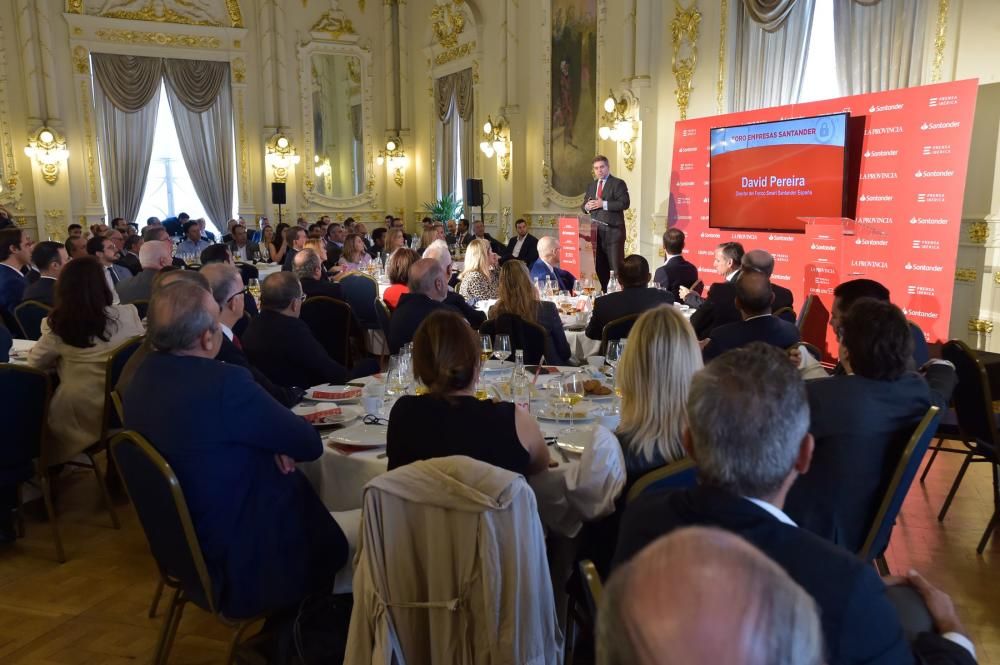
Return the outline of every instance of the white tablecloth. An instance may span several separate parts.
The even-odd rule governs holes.
[[[567,453],[554,446],[550,447],[552,458],[558,465],[528,480],[535,490],[543,525],[556,532],[571,537],[578,532],[583,522],[612,513],[615,500],[624,486],[626,476],[623,457],[617,440],[610,430],[594,421],[575,425],[593,432],[593,444],[581,455]],[[314,487],[329,511],[354,511],[361,507],[363,488],[371,479],[388,470],[384,447],[346,454],[326,445],[322,456],[315,461],[300,464],[299,468]],[[540,421],[543,436],[555,436],[569,425],[568,421],[558,422]],[[532,410],[544,403],[532,400]],[[369,390],[378,390],[368,378]]]
[[[281,264],[275,263],[258,263],[254,265],[258,269],[259,279],[262,282],[268,276],[276,272],[280,272],[282,267]]]
[[[36,342],[32,340],[18,339],[13,339],[10,351],[10,363],[15,364],[26,365],[28,353]]]

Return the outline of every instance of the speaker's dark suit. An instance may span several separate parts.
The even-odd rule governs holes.
[[[714,329],[722,325],[742,320],[735,303],[736,291],[735,282],[738,278],[739,272],[732,279],[714,284],[710,288],[706,298],[697,308],[690,319],[699,340],[710,336]],[[772,311],[777,311],[786,307],[793,307],[793,295],[788,289],[772,282],[771,286],[774,297],[772,304]],[[796,319],[791,313],[784,313],[779,318],[794,324]]]
[[[283,405],[289,408],[297,404],[301,399],[299,391],[292,388],[275,385],[264,373],[252,366],[243,351],[238,348],[233,341],[224,335],[216,360],[245,368],[250,371],[255,381],[259,385],[270,395]]]
[[[932,404],[945,408],[957,381],[954,370],[942,363],[928,367],[926,380],[915,372],[908,372],[895,381],[879,381],[855,375],[843,375],[809,381],[806,385],[810,403],[811,431],[816,441],[811,469],[795,481],[786,501],[787,513],[802,527],[853,552],[857,552],[863,544],[899,458],[914,428]],[[876,544],[877,553],[886,543]]]
[[[55,278],[42,276],[35,282],[27,286],[24,291],[22,297],[22,301],[33,300],[37,301],[52,307],[54,304],[54,291],[56,282]],[[128,280],[127,283],[133,280]]]
[[[391,353],[397,354],[403,345],[411,341],[417,329],[424,319],[433,312],[442,309],[458,313],[456,309],[443,302],[436,301],[421,293],[405,293],[399,298],[399,303],[390,320],[388,342]]]
[[[771,315],[766,315],[732,323],[717,327],[712,332],[707,345],[703,350],[703,358],[706,363],[727,351],[745,346],[753,342],[763,342],[782,349],[786,349],[800,341],[799,331],[793,324]]]
[[[322,441],[313,427],[265,393],[246,369],[209,359],[152,353],[141,364],[123,396],[126,428],[141,432],[163,455],[179,478],[211,577],[220,593],[220,611],[233,618],[242,618],[294,605],[309,594],[331,589],[334,575],[347,562],[348,548],[344,535],[300,471],[282,475],[275,462],[275,454],[284,454],[300,461],[317,459],[322,453]],[[213,409],[191,409],[190,397],[192,386],[212,405]],[[148,408],[151,395],[156,395],[156,408]]]
[[[347,380],[349,374],[347,369],[332,359],[312,333],[307,324],[299,319],[270,310],[263,310],[240,337],[246,357],[272,381],[281,386],[306,388],[323,383],[342,384]]]
[[[915,664],[915,651],[928,663],[972,663],[976,662],[965,649],[935,634],[922,633],[911,648],[907,643],[896,611],[887,599],[884,585],[873,568],[846,551],[823,540],[803,529],[783,523],[770,513],[746,499],[718,489],[700,487],[692,489],[643,496],[628,506],[623,517],[614,565],[625,562],[658,537],[685,526],[716,526],[735,533],[753,544],[785,570],[818,604],[829,665],[864,663],[893,664]]]
[[[626,183],[621,179],[608,175],[603,186],[601,199],[607,203],[607,210],[599,209],[589,212],[585,208],[587,202],[596,199],[599,181],[595,180],[588,185],[584,199],[583,212],[588,215],[597,228],[596,240],[594,244],[595,258],[595,270],[603,288],[606,292],[610,269],[620,273],[624,259],[624,249],[626,232],[624,213],[630,206],[630,199]]]
[[[626,288],[621,291],[604,295],[595,299],[591,318],[585,332],[586,336],[595,340],[599,340],[604,326],[616,319],[632,314],[640,313],[660,305],[668,305],[674,302],[673,297],[668,291],[644,287]]]
[[[690,288],[698,279],[698,272],[696,266],[680,255],[672,257],[663,265],[656,270],[653,277],[654,281],[673,294],[675,300],[680,301],[679,286]]]
[[[526,264],[530,269],[538,258],[537,245],[538,239],[528,232],[525,237],[520,250],[519,254],[516,258]],[[506,249],[507,254],[511,256],[519,238],[516,235],[509,239]]]

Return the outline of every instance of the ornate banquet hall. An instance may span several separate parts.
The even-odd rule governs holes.
[[[1000,4],[989,0],[0,0],[0,663],[649,663],[1000,663],[1000,342],[1000,122]]]

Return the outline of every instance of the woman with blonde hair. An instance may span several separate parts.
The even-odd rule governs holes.
[[[687,424],[685,407],[693,374],[703,367],[702,356],[693,328],[679,310],[670,306],[659,306],[642,314],[632,328],[617,370],[616,382],[621,394],[621,419],[616,432],[624,453],[629,487],[641,474],[684,457],[681,441],[683,431]]]
[[[464,270],[459,276],[461,283],[458,293],[468,300],[477,300],[492,299],[497,297],[497,287],[498,275],[497,271],[498,257],[491,249],[488,241],[481,239],[475,239],[467,246],[464,262]]]
[[[405,246],[405,238],[403,230],[397,227],[398,228],[390,228],[385,235],[385,253],[390,256],[397,249]]]
[[[338,263],[341,273],[346,273],[352,271],[363,271],[367,265],[371,262],[371,257],[366,252],[361,234],[351,233],[346,237],[341,256]]]
[[[504,314],[514,315],[528,322],[540,325],[547,331],[544,354],[547,363],[568,365],[571,352],[556,305],[552,302],[540,300],[530,278],[530,274],[526,264],[521,261],[512,260],[504,263],[499,272],[498,293],[498,302],[489,310],[488,319],[495,319]]]
[[[326,242],[321,238],[313,238],[306,241],[304,247],[311,249],[315,252],[323,264],[327,261],[328,257]]]

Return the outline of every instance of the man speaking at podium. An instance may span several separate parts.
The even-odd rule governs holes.
[[[623,212],[631,206],[626,182],[610,175],[609,163],[607,157],[598,154],[593,161],[593,171],[595,179],[587,188],[582,209],[590,215],[592,225],[591,240],[594,246],[595,256],[595,269],[603,290],[607,291],[610,269],[620,273],[624,260],[624,250],[626,230]]]

